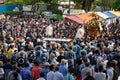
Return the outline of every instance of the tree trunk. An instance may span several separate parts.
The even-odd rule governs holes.
[[[95,1],[93,0],[83,0],[82,9],[83,9],[87,12],[90,11],[92,3]]]

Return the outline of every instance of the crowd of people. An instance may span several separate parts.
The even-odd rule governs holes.
[[[39,17],[34,17],[12,16],[7,16],[6,19],[1,19],[0,22],[0,75],[0,80],[117,80],[120,73],[120,33],[119,29],[120,27],[118,22],[111,26],[116,28],[113,29],[109,29],[107,32],[105,27],[103,31],[102,31],[100,35],[96,36],[92,35],[84,35],[84,37],[80,39],[75,39],[74,38],[76,34],[79,25],[75,23],[69,22],[67,22],[63,20],[56,21],[43,18]],[[53,30],[53,34],[50,38],[67,38],[74,39],[71,43],[67,42],[57,41],[51,42],[53,41],[46,41],[45,42],[44,37],[49,37],[45,34],[46,30],[46,27],[50,25],[52,24]],[[117,32],[112,31],[115,29]]]

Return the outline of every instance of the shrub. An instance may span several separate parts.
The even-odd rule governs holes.
[[[4,12],[4,14],[5,16],[10,15],[10,16],[21,15],[23,13],[20,11],[15,12],[11,11],[12,12]]]

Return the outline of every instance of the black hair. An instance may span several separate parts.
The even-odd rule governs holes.
[[[8,59],[5,61],[9,62],[12,60]]]
[[[68,71],[69,73],[73,73],[74,72],[74,68],[69,68]]]
[[[88,63],[87,61],[85,64],[86,67],[89,67],[90,65],[89,61]]]
[[[59,66],[55,67],[55,71],[59,71],[59,67],[57,67]]]
[[[18,77],[18,72],[14,72],[13,75],[14,79],[17,79]]]
[[[40,77],[44,77],[45,75],[42,71],[40,74]]]
[[[51,71],[54,69],[54,65],[50,65],[49,67]]]
[[[24,67],[29,67],[29,65],[30,64],[26,63],[25,62]]]
[[[111,63],[112,64],[109,60],[107,63],[107,67],[111,67]]]
[[[101,73],[104,69],[102,65],[100,65],[99,68],[98,68]]]
[[[32,62],[37,66],[39,66],[38,62],[36,61]]]

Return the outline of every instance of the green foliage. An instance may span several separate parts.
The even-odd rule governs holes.
[[[10,16],[21,15],[23,13],[20,11],[16,12],[10,11],[12,12],[4,12],[4,14],[5,16],[10,15]]]
[[[76,3],[75,7],[73,8],[77,9],[81,9],[82,7],[83,6],[79,3]]]
[[[8,0],[10,1],[6,1],[5,4],[8,5],[14,5],[18,4],[23,5],[28,5],[33,3],[33,0]]]
[[[62,14],[62,11],[60,10],[51,10],[52,13],[57,14]]]
[[[107,10],[107,8],[112,9],[114,4],[117,0],[97,0],[95,3],[97,3],[95,4],[104,8],[104,10]],[[118,0],[119,2],[120,0]],[[116,4],[115,3],[115,5],[116,5]]]
[[[56,3],[54,4],[58,3],[58,0],[51,0],[51,3]]]
[[[54,14],[58,14],[62,15],[62,11],[60,10],[44,10],[50,12],[52,12]],[[44,11],[43,11],[43,12],[44,12]]]
[[[34,3],[37,5],[47,5],[49,4],[42,1]]]
[[[74,6],[78,9],[79,8],[80,8],[84,9],[86,12],[90,11],[93,3],[94,3],[95,0],[72,0],[77,4],[81,4],[79,5]],[[80,7],[80,5],[81,5],[81,6]]]
[[[82,0],[72,0],[76,3],[82,3],[84,1]]]
[[[120,0],[116,0],[117,1],[113,4],[113,8],[116,10],[119,10],[120,12]]]

